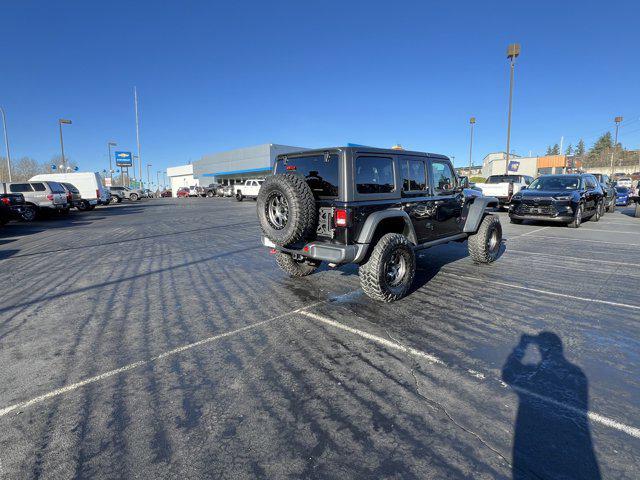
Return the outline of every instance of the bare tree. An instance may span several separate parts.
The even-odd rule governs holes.
[[[12,173],[13,181],[27,181],[32,177],[40,173],[43,173],[43,168],[41,164],[34,159],[29,157],[21,157],[18,161],[12,162]]]

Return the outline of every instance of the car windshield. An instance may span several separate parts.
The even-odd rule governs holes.
[[[493,175],[488,177],[486,183],[490,184],[501,183],[510,183],[519,181],[520,176],[514,175]]]
[[[616,187],[616,191],[619,193],[621,193],[625,194],[629,192],[629,189],[625,187]]]
[[[529,190],[548,191],[554,191],[575,190],[579,188],[580,182],[580,178],[576,176],[551,176],[547,177],[539,177],[530,184],[528,188]]]

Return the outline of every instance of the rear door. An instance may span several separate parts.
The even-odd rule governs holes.
[[[438,159],[434,158],[429,160],[430,165],[429,174],[429,181],[433,198],[433,233],[434,239],[457,234],[462,231],[462,227],[458,220],[460,219],[462,214],[463,196],[462,192],[458,191],[457,178],[455,175],[451,162],[445,159]]]
[[[433,212],[433,204],[434,200],[430,194],[427,171],[428,167],[428,159],[424,157],[398,156],[399,169],[401,173],[402,194],[402,203],[403,209],[408,215],[412,222],[416,234],[417,240],[421,243],[432,239],[434,235]]]
[[[583,177],[584,187],[586,191],[585,198],[585,212],[591,212],[595,211],[596,206],[599,199],[596,180],[590,175],[586,175],[588,176]]]

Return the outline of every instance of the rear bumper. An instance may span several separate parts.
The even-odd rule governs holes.
[[[339,245],[321,242],[312,242],[299,249],[295,249],[287,248],[276,245],[267,238],[263,236],[261,239],[262,244],[267,247],[288,253],[317,260],[325,261],[336,264],[351,263],[358,263],[363,259],[370,244]]]

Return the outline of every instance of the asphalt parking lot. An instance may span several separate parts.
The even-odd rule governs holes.
[[[510,225],[504,212],[500,214],[505,236],[504,253],[493,265],[474,265],[466,254],[466,244],[439,246],[421,253],[416,288],[407,298],[390,305],[373,302],[361,293],[355,268],[326,269],[304,279],[287,279],[260,243],[254,203],[219,199],[158,199],[111,207],[39,224],[11,224],[0,232],[0,268],[4,279],[0,295],[0,475],[4,478],[450,478],[637,478],[640,462],[640,221],[622,209],[576,230],[545,224]]]

